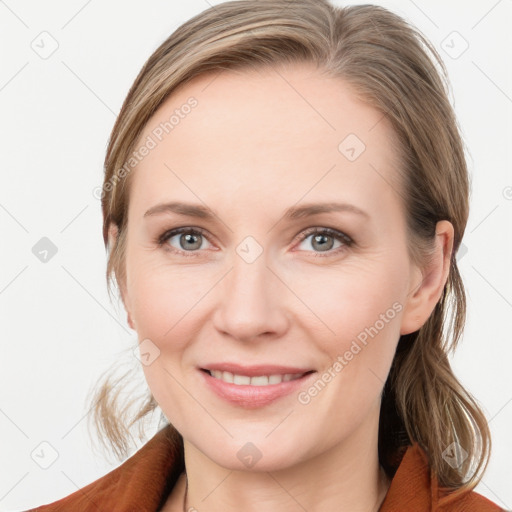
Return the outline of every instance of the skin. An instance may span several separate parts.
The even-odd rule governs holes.
[[[126,253],[126,282],[120,285],[129,323],[141,341],[148,338],[161,352],[151,364],[143,366],[148,385],[167,418],[183,436],[188,484],[187,507],[214,512],[244,511],[370,511],[377,510],[390,486],[378,464],[377,437],[381,394],[400,335],[418,330],[429,317],[442,292],[448,275],[454,228],[447,220],[437,223],[434,258],[429,266],[415,266],[408,257],[405,213],[399,191],[394,134],[385,117],[358,99],[344,80],[327,78],[311,65],[297,64],[268,70],[201,75],[173,93],[146,125],[141,141],[193,95],[199,104],[136,166],[131,184]],[[245,409],[222,400],[203,384],[196,366],[223,361],[293,365],[316,370],[318,379],[349,348],[357,335],[376,322],[396,302],[402,307],[307,405],[299,402],[295,392],[259,409]],[[321,213],[308,218],[284,220],[284,211],[291,206],[331,201],[348,202],[367,212],[368,218],[348,212]],[[205,205],[217,214],[213,221],[167,213],[143,217],[148,208],[173,200]],[[350,246],[327,235],[325,253],[310,234],[303,241],[298,238],[310,227],[336,229],[354,239]],[[191,244],[177,234],[160,247],[155,240],[166,231],[179,227],[204,228],[196,247],[183,254]],[[356,134],[367,148],[355,161],[349,161],[337,148],[349,133]],[[235,251],[247,236],[253,237],[264,252],[250,264]],[[238,459],[237,452],[249,441],[258,448],[262,458],[249,469]],[[170,494],[164,510],[183,510],[184,476]]]

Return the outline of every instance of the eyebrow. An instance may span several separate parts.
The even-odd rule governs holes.
[[[357,214],[363,216],[368,219],[370,218],[369,214],[356,206],[348,203],[329,202],[325,203],[310,203],[300,206],[294,206],[287,209],[282,217],[286,220],[295,220],[323,213],[340,212],[347,212]],[[174,213],[185,216],[199,218],[209,220],[213,220],[217,215],[209,208],[205,206],[181,202],[169,202],[156,205],[152,207],[145,212],[144,217],[152,216],[165,213]]]

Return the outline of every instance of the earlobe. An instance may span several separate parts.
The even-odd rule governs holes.
[[[131,329],[135,330],[135,328],[129,312],[127,312],[127,322]]]
[[[131,329],[136,330],[135,325],[132,319],[130,311],[127,300],[127,295],[123,285],[123,283],[118,283],[122,301],[125,309],[127,313],[127,323]],[[113,223],[111,223],[108,230],[108,244],[111,249],[116,242],[119,231],[117,225]]]
[[[407,296],[402,321],[400,333],[402,335],[414,332],[421,328],[430,316],[441,296],[449,274],[453,244],[454,231],[452,224],[448,221],[444,220],[437,223],[436,228],[435,252],[428,266],[422,269],[414,266],[414,276],[411,280],[412,285]]]
[[[108,230],[108,244],[109,248],[113,247],[117,238],[118,232],[118,228],[116,224],[112,223],[110,223]]]

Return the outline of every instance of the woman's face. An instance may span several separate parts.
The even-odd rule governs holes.
[[[422,272],[409,261],[406,245],[406,225],[391,128],[384,116],[357,100],[344,81],[322,77],[312,66],[297,65],[276,70],[198,76],[173,94],[149,121],[137,147],[147,146],[132,178],[128,219],[124,300],[132,327],[136,329],[141,345],[143,368],[152,393],[167,417],[191,446],[216,463],[229,468],[278,469],[342,448],[360,449],[376,438],[381,394],[400,335],[419,329],[424,320],[412,302]]]

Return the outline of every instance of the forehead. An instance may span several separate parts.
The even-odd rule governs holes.
[[[385,116],[362,101],[348,84],[339,78],[329,78],[311,65],[295,64],[272,69],[233,71],[199,75],[173,92],[146,125],[137,147],[151,139],[151,149],[137,165],[133,179],[131,195],[135,206],[150,206],[158,201],[178,198],[196,200],[215,196],[216,204],[235,205],[234,198],[247,207],[279,204],[281,198],[288,203],[298,201],[307,194],[308,201],[322,197],[328,200],[348,199],[350,195],[369,206],[398,190],[396,171],[398,163],[394,134]]]

